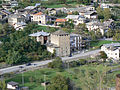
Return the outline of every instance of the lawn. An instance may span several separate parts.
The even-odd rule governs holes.
[[[50,32],[48,33],[54,32],[59,29],[57,28],[46,26],[36,25],[36,28],[34,28],[34,31],[42,31],[43,30],[45,32]]]
[[[111,41],[103,40],[100,40],[96,41],[91,41],[90,44],[91,47],[99,47],[104,44],[115,43],[116,43],[120,42],[120,41]]]
[[[71,7],[69,8],[73,7],[77,7],[75,6],[79,4],[78,3],[74,1],[70,0],[67,0],[66,4],[62,3],[62,5],[60,2],[56,2],[52,3],[54,2],[50,3],[52,2],[43,1],[42,4],[43,7],[52,8],[56,8],[67,7]]]
[[[83,89],[84,90],[88,90],[87,85],[86,87],[86,83],[91,86],[91,88],[95,85],[97,85],[99,88],[99,82],[98,84],[99,78],[98,76],[100,76],[104,78],[103,84],[109,87],[114,87],[115,85],[115,78],[116,74],[120,73],[120,70],[119,72],[111,73],[106,75],[105,71],[109,70],[112,68],[110,67],[106,67],[101,64],[102,65],[95,65],[91,64],[93,65],[86,65],[78,67],[67,69],[63,70],[65,71],[59,72],[59,70],[51,69],[46,68],[38,70],[26,72],[24,73],[25,83],[24,85],[27,86],[29,86],[30,90],[44,90],[44,86],[43,88],[40,83],[44,81],[44,75],[46,75],[46,80],[49,81],[50,81],[50,79],[58,74],[60,74],[66,77],[68,77],[74,82],[76,87],[79,87]],[[9,81],[15,81],[20,83],[20,85],[22,85],[21,82],[21,76],[23,75],[19,74],[17,75],[13,78],[5,80],[8,82]],[[33,80],[31,81],[30,77],[33,77]],[[106,76],[103,76],[104,74]],[[96,83],[94,82],[97,81]]]

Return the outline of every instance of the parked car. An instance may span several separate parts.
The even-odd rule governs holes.
[[[19,66],[19,68],[25,68],[23,66]]]
[[[31,63],[27,63],[26,66],[28,66],[33,65]]]

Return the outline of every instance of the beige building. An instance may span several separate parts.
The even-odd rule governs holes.
[[[54,51],[55,49],[56,55],[57,56],[69,56],[70,54],[70,35],[69,34],[64,32],[65,31],[59,30],[51,34],[50,38],[50,42],[47,46],[47,50],[51,52],[52,54]]]
[[[49,22],[47,21],[52,22],[53,22],[57,19],[52,16],[49,16],[44,14],[41,12],[38,13],[34,14],[31,15],[31,21],[36,22],[39,24],[47,24]]]
[[[8,18],[8,22],[10,25],[14,25],[18,23],[22,23],[25,22],[25,17],[23,15],[15,14],[11,14],[11,16],[10,14]]]

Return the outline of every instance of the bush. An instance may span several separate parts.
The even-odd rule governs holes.
[[[52,68],[61,69],[59,70],[63,69],[63,63],[60,57],[56,57],[52,62],[48,63],[48,67],[50,68]]]

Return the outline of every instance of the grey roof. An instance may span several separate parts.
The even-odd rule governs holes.
[[[98,14],[97,13],[94,9],[94,11],[88,11],[84,14],[86,15],[89,15],[94,13]]]
[[[19,23],[15,23],[18,25],[28,25],[24,22],[17,22]]]
[[[51,34],[56,35],[68,35],[68,33],[67,33],[62,30],[59,30]]]
[[[96,26],[94,25],[99,26],[103,26],[103,24],[101,22],[97,21],[92,21],[85,24],[88,25],[93,25]]]
[[[19,14],[13,14],[9,15],[9,18],[25,18],[23,15]]]
[[[1,13],[12,14],[8,11],[3,9],[1,10],[0,11]]]
[[[36,37],[37,36],[49,36],[51,34],[46,32],[41,31],[41,32],[34,33],[29,35],[30,36]]]
[[[36,7],[42,4],[40,3],[36,3],[35,6]]]
[[[27,6],[27,7],[23,9],[33,9],[37,7],[35,6]]]
[[[4,14],[0,12],[0,15],[4,15]]]
[[[11,1],[10,4],[18,4],[18,2],[16,1]]]
[[[79,15],[69,15],[65,18],[68,19],[78,19],[79,17]]]
[[[13,85],[14,86],[19,84],[19,83],[12,81],[7,83],[7,84]]]

